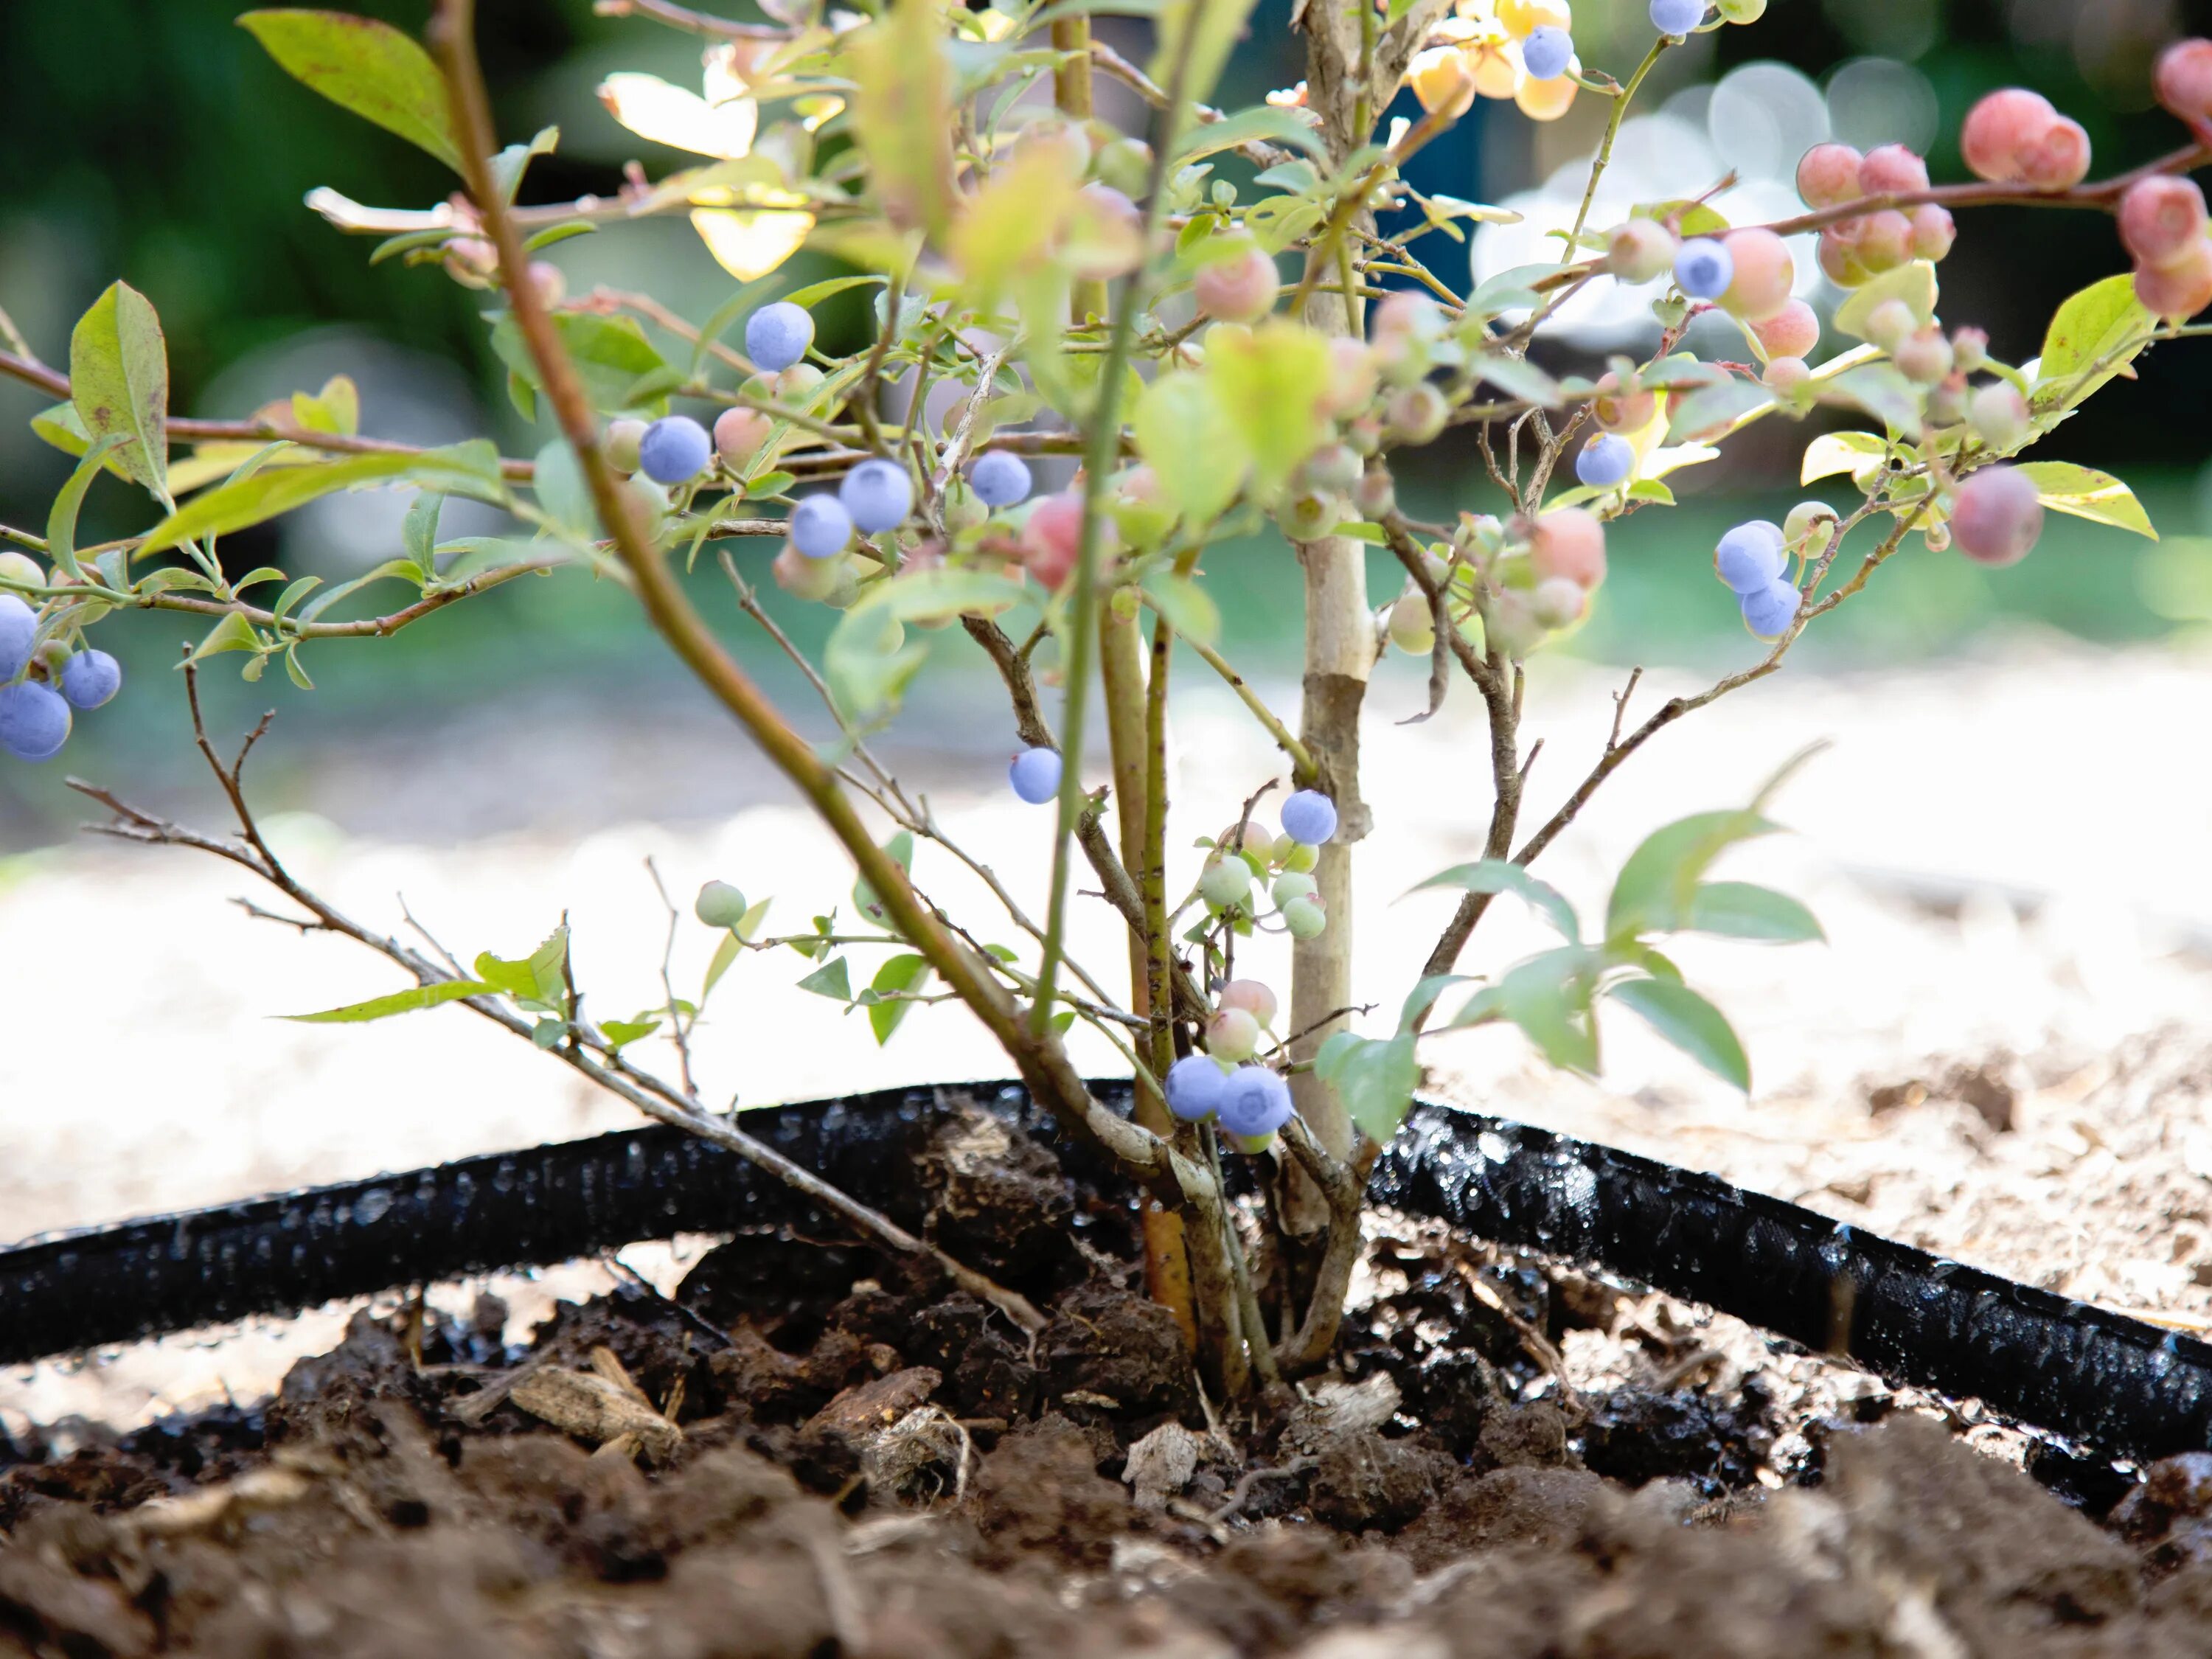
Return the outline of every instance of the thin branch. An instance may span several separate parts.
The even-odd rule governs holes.
[[[1310,783],[1317,775],[1316,766],[1309,750],[1266,705],[1245,679],[1218,651],[1192,635],[1178,631],[1175,634],[1224,681],[1283,751],[1291,759],[1300,783]],[[1169,621],[1148,592],[1142,599],[1163,624]]]

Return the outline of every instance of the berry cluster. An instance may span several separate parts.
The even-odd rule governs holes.
[[[116,659],[106,652],[89,648],[71,649],[64,639],[40,639],[40,614],[15,593],[0,591],[0,751],[24,762],[43,762],[58,755],[72,732],[74,712],[97,708],[112,700],[120,690],[123,672]],[[24,555],[0,554],[0,575],[25,585],[45,586],[46,574]]]
[[[2134,290],[2147,309],[2171,320],[2186,319],[2212,304],[2212,238],[2207,235],[2207,205],[2201,189],[2191,179],[2163,175],[2142,179],[2129,189],[2120,202],[2118,218],[2120,237],[2134,264]]]
[[[1212,916],[1248,921],[1256,919],[1259,908],[1253,896],[1255,883],[1268,883],[1268,895],[1285,931],[1298,940],[1316,938],[1327,930],[1326,905],[1311,873],[1318,863],[1318,848],[1337,831],[1338,816],[1334,803],[1322,792],[1298,790],[1285,800],[1280,815],[1283,834],[1274,838],[1231,832],[1212,846],[1201,868],[1196,891]]]
[[[2079,123],[2059,115],[2046,97],[2022,88],[1996,90],[1980,100],[1969,112],[1960,131],[1960,153],[1971,172],[1992,183],[2017,184],[2039,191],[2069,189],[2087,177],[2092,155],[2089,138]]]
[[[1464,0],[1454,16],[1439,24],[1430,37],[1437,42],[1417,56],[1408,70],[1408,85],[1426,112],[1455,117],[1465,113],[1477,96],[1512,100],[1531,119],[1551,122],[1566,113],[1579,90],[1580,64],[1573,45],[1571,6],[1562,0]]]
[[[1581,623],[1607,571],[1605,526],[1595,514],[1581,507],[1569,507],[1507,522],[1488,515],[1464,514],[1451,544],[1437,543],[1425,550],[1425,568],[1431,582],[1440,590],[1445,617],[1480,653],[1496,647],[1515,661],[1523,660],[1557,633]],[[1436,647],[1436,617],[1427,592],[1409,577],[1406,588],[1384,614],[1383,627],[1391,643],[1411,654],[1427,655]],[[1610,438],[1631,451],[1625,439]]]
[[[1956,239],[1956,226],[1948,209],[1924,202],[1909,208],[1882,208],[1829,225],[1820,231],[1818,258],[1824,272],[1840,287],[1853,288],[1915,258],[1939,262],[1948,255]],[[1902,144],[1884,145],[1863,155],[1851,146],[1832,142],[1814,146],[1801,159],[1796,176],[1800,196],[1816,210],[1834,208],[1872,198],[1908,197],[1928,191],[1930,179],[1923,159]]]
[[[1734,527],[1721,538],[1715,554],[1716,574],[1737,597],[1745,625],[1756,637],[1770,640],[1780,637],[1796,618],[1802,601],[1800,591],[1786,574],[1790,562],[1785,529],[1767,520],[1752,520]]]
[[[1291,1115],[1292,1104],[1287,1081],[1277,1072],[1255,1060],[1263,1031],[1271,1033],[1279,1006],[1274,992],[1261,981],[1238,979],[1222,985],[1216,994],[1216,1011],[1206,1027],[1206,1053],[1190,1054],[1174,1063],[1164,1080],[1169,1109],[1180,1119],[1192,1122],[1215,1121],[1246,1152],[1260,1152]]]

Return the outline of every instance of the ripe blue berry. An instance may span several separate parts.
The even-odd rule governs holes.
[[[62,696],[41,683],[27,681],[0,688],[0,749],[21,760],[42,763],[58,752],[70,735],[72,721],[70,708]]]
[[[1625,482],[1634,470],[1636,460],[1634,447],[1627,439],[1614,434],[1601,434],[1590,439],[1578,453],[1575,465],[1579,482],[1594,489],[1611,489]]]
[[[712,453],[712,439],[704,427],[687,416],[670,416],[650,424],[639,443],[639,471],[653,482],[666,485],[681,484],[696,477],[707,467]]]
[[[1743,618],[1752,632],[1762,639],[1773,639],[1784,632],[1796,616],[1802,599],[1798,590],[1790,582],[1778,577],[1765,588],[1740,597]]]
[[[1063,760],[1059,752],[1046,747],[1030,748],[1014,757],[1009,767],[1009,781],[1017,796],[1027,804],[1040,805],[1054,799],[1060,790],[1063,772]]]
[[[1716,568],[1722,581],[1740,596],[1761,592],[1781,577],[1787,563],[1783,531],[1770,521],[1754,520],[1734,527],[1723,536],[1716,551]]]
[[[912,484],[903,468],[889,460],[873,459],[860,463],[846,476],[838,493],[856,528],[863,534],[872,534],[894,528],[904,520],[912,504]]]
[[[1729,289],[1734,276],[1734,262],[1729,252],[1719,241],[1708,238],[1698,238],[1685,242],[1678,252],[1674,268],[1677,284],[1685,295],[1695,299],[1716,300]]]
[[[1218,1062],[1204,1054],[1192,1054],[1173,1063],[1164,1079],[1165,1097],[1172,1114],[1185,1121],[1201,1121],[1216,1115],[1224,1094],[1227,1077]]]
[[[969,472],[969,483],[977,499],[993,509],[1016,505],[1028,497],[1032,487],[1032,477],[1027,465],[1015,455],[1001,451],[989,451],[976,458]]]
[[[1284,1077],[1267,1067],[1248,1064],[1238,1067],[1224,1080],[1223,1092],[1216,1109],[1222,1127],[1233,1135],[1261,1138],[1273,1133],[1289,1120],[1293,1109],[1290,1088]]]
[[[746,354],[762,372],[776,373],[800,362],[811,344],[814,335],[814,321],[807,310],[789,301],[779,301],[761,308],[748,319],[745,331]]]
[[[1677,37],[1686,36],[1702,23],[1705,12],[1705,0],[1651,0],[1649,15],[1653,26],[1662,33]]]
[[[843,550],[853,536],[854,526],[850,514],[838,496],[818,493],[805,497],[793,508],[787,529],[792,544],[803,556],[817,559],[832,558]]]
[[[1279,817],[1283,830],[1297,843],[1316,847],[1327,842],[1334,834],[1338,823],[1337,811],[1328,797],[1314,789],[1301,789],[1285,799]]]
[[[119,690],[123,675],[118,662],[108,653],[93,648],[71,656],[63,665],[60,676],[62,693],[74,708],[82,710],[95,708],[112,700]]]
[[[1533,80],[1547,81],[1558,78],[1567,71],[1573,54],[1573,42],[1567,30],[1547,24],[1530,32],[1522,45],[1522,62],[1528,74]]]
[[[20,674],[31,658],[37,631],[36,614],[26,602],[13,594],[0,594],[0,680],[11,680]]]

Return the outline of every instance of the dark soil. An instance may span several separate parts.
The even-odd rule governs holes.
[[[1577,1331],[1666,1346],[1617,1289],[1431,1231],[1379,1223],[1362,1301],[1329,1373],[1248,1411],[1209,1416],[1169,1317],[1137,1292],[1128,1208],[1070,1186],[1046,1152],[981,1118],[954,1117],[915,1148],[915,1224],[1049,1310],[1034,1344],[983,1305],[851,1242],[744,1234],[701,1261],[672,1302],[645,1291],[561,1308],[523,1351],[501,1346],[504,1310],[486,1297],[468,1318],[357,1316],[337,1350],[295,1365],[273,1401],[117,1436],[70,1424],[27,1447],[0,1438],[0,1656],[177,1654],[362,1659],[734,1659],[1309,1653],[1316,1659],[1764,1659],[1802,1655],[1931,1659],[2212,1656],[2212,1455],[2170,1459],[2140,1485],[2075,1481],[2102,1523],[1928,1417],[1870,1406],[1845,1420],[1792,1419],[1761,1381],[1565,1392],[1558,1346]]]

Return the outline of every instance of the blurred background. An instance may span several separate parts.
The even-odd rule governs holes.
[[[1936,1154],[1984,1162],[1968,1074],[1996,1078],[2021,1140],[2004,1158],[2057,1205],[2113,1092],[2166,1103],[2129,1158],[2212,1176],[2199,1019],[2212,951],[2202,748],[2212,720],[2212,345],[2162,347],[2063,429],[2045,453],[2121,473],[2147,505],[2159,543],[2057,516],[2029,562],[1998,573],[1914,546],[1799,647],[1786,672],[1662,738],[1560,844],[1552,876],[1589,904],[1637,836],[1667,817],[1734,801],[1807,740],[1835,740],[1785,804],[1804,837],[1747,861],[1815,902],[1834,945],[1783,961],[1742,947],[1686,952],[1747,1033],[1762,1083],[1748,1105],[1626,1030],[1603,1085],[1559,1083],[1505,1043],[1441,1045],[1438,1079],[1458,1092],[1708,1166],[2021,1272],[2010,1231],[1936,1219],[1965,1202]],[[244,885],[210,860],[88,841],[63,770],[221,828],[173,676],[178,619],[139,614],[102,625],[132,679],[52,768],[0,765],[0,1237],[624,1123],[625,1115],[459,1011],[341,1032],[266,1019],[394,988],[377,962],[252,922],[224,901]],[[787,896],[770,925],[796,927],[842,895],[848,878],[750,749],[665,658],[620,592],[571,576],[514,584],[383,642],[319,647],[312,694],[210,668],[210,720],[227,730],[279,709],[255,777],[279,842],[363,916],[396,924],[399,894],[458,951],[522,954],[570,907],[583,973],[612,1001],[653,1001],[665,921],[641,862],[654,855],[680,900],[708,875]],[[292,84],[232,22],[236,0],[76,0],[0,6],[0,61],[16,66],[0,132],[0,301],[47,361],[64,363],[72,320],[118,275],[153,299],[167,327],[177,411],[228,417],[343,371],[360,382],[365,432],[428,443],[489,431],[511,455],[540,442],[507,405],[473,295],[433,269],[382,264],[301,204],[320,185],[373,205],[427,207],[452,185],[434,161]],[[1791,212],[1796,158],[1824,137],[1923,148],[1938,181],[1962,178],[1954,134],[1972,100],[1998,84],[2035,86],[2089,128],[2101,177],[2173,148],[2181,136],[2148,91],[2157,49],[2212,16],[2183,0],[1773,0],[1765,19],[1668,52],[1621,145],[1614,208],[1741,181],[1721,207],[1745,219]],[[1773,421],[1673,481],[1683,505],[1624,523],[1596,615],[1532,670],[1537,811],[1563,797],[1601,744],[1628,667],[1646,669],[1637,708],[1758,658],[1707,563],[1720,530],[1798,501],[1797,457],[1818,427]],[[560,125],[561,149],[532,169],[526,201],[613,192],[633,157],[656,176],[684,161],[618,127],[592,92],[617,68],[696,85],[700,41],[571,0],[483,0],[481,33],[504,132]],[[1377,674],[1369,792],[1385,805],[1359,935],[1373,996],[1393,1006],[1442,917],[1435,902],[1391,903],[1413,877],[1473,854],[1488,801],[1484,744],[1468,700],[1413,727],[1426,665],[1396,657]],[[791,957],[742,966],[709,1032],[708,1090],[746,1101],[1005,1070],[963,1021],[917,1017],[881,1052],[836,1006],[795,992]],[[1485,100],[1413,168],[1423,189],[1516,208],[1525,223],[1421,246],[1450,283],[1542,256],[1534,239],[1571,214],[1607,111],[1589,94],[1555,124]],[[1014,737],[988,670],[949,635],[884,751],[1024,893],[1042,890],[1045,836],[1001,784]],[[1942,273],[1945,319],[1986,326],[2000,358],[2027,359],[2062,297],[2126,265],[2110,224],[2098,216],[1973,210]],[[1234,657],[1279,710],[1295,711],[1301,600],[1288,550],[1270,537],[1210,556]],[[574,292],[638,283],[696,322],[732,289],[681,219],[622,227],[550,249]],[[2212,1243],[2124,1241],[2145,1213],[2140,1188],[2045,1280],[2136,1305],[2203,1302]],[[404,500],[361,495],[227,539],[225,561],[348,578],[391,555]],[[1177,680],[1179,799],[1223,813],[1274,764],[1264,740],[1194,662]],[[27,428],[44,397],[0,380],[0,521],[39,527],[69,465]],[[1647,296],[1609,292],[1538,348],[1553,367],[1583,367],[1648,333]],[[1263,0],[1220,101],[1244,103],[1303,76],[1285,0]],[[1650,41],[1644,0],[1576,0],[1583,64],[1626,77]],[[1417,508],[1497,507],[1470,444],[1419,453],[1400,486]],[[797,682],[713,583],[700,594],[745,659],[806,720]],[[821,308],[828,349],[861,340],[866,321],[849,293]],[[96,489],[86,535],[139,528],[123,491]],[[1079,948],[1119,976],[1120,941],[1082,904]],[[763,586],[770,609],[808,646],[831,618]],[[419,27],[422,0],[351,0],[354,9]],[[695,981],[711,943],[693,933],[678,947],[678,982]],[[1537,942],[1499,915],[1489,964]],[[1146,26],[1118,18],[1099,27],[1142,62]],[[803,253],[787,287],[835,272]],[[740,552],[758,579],[774,548]]]

